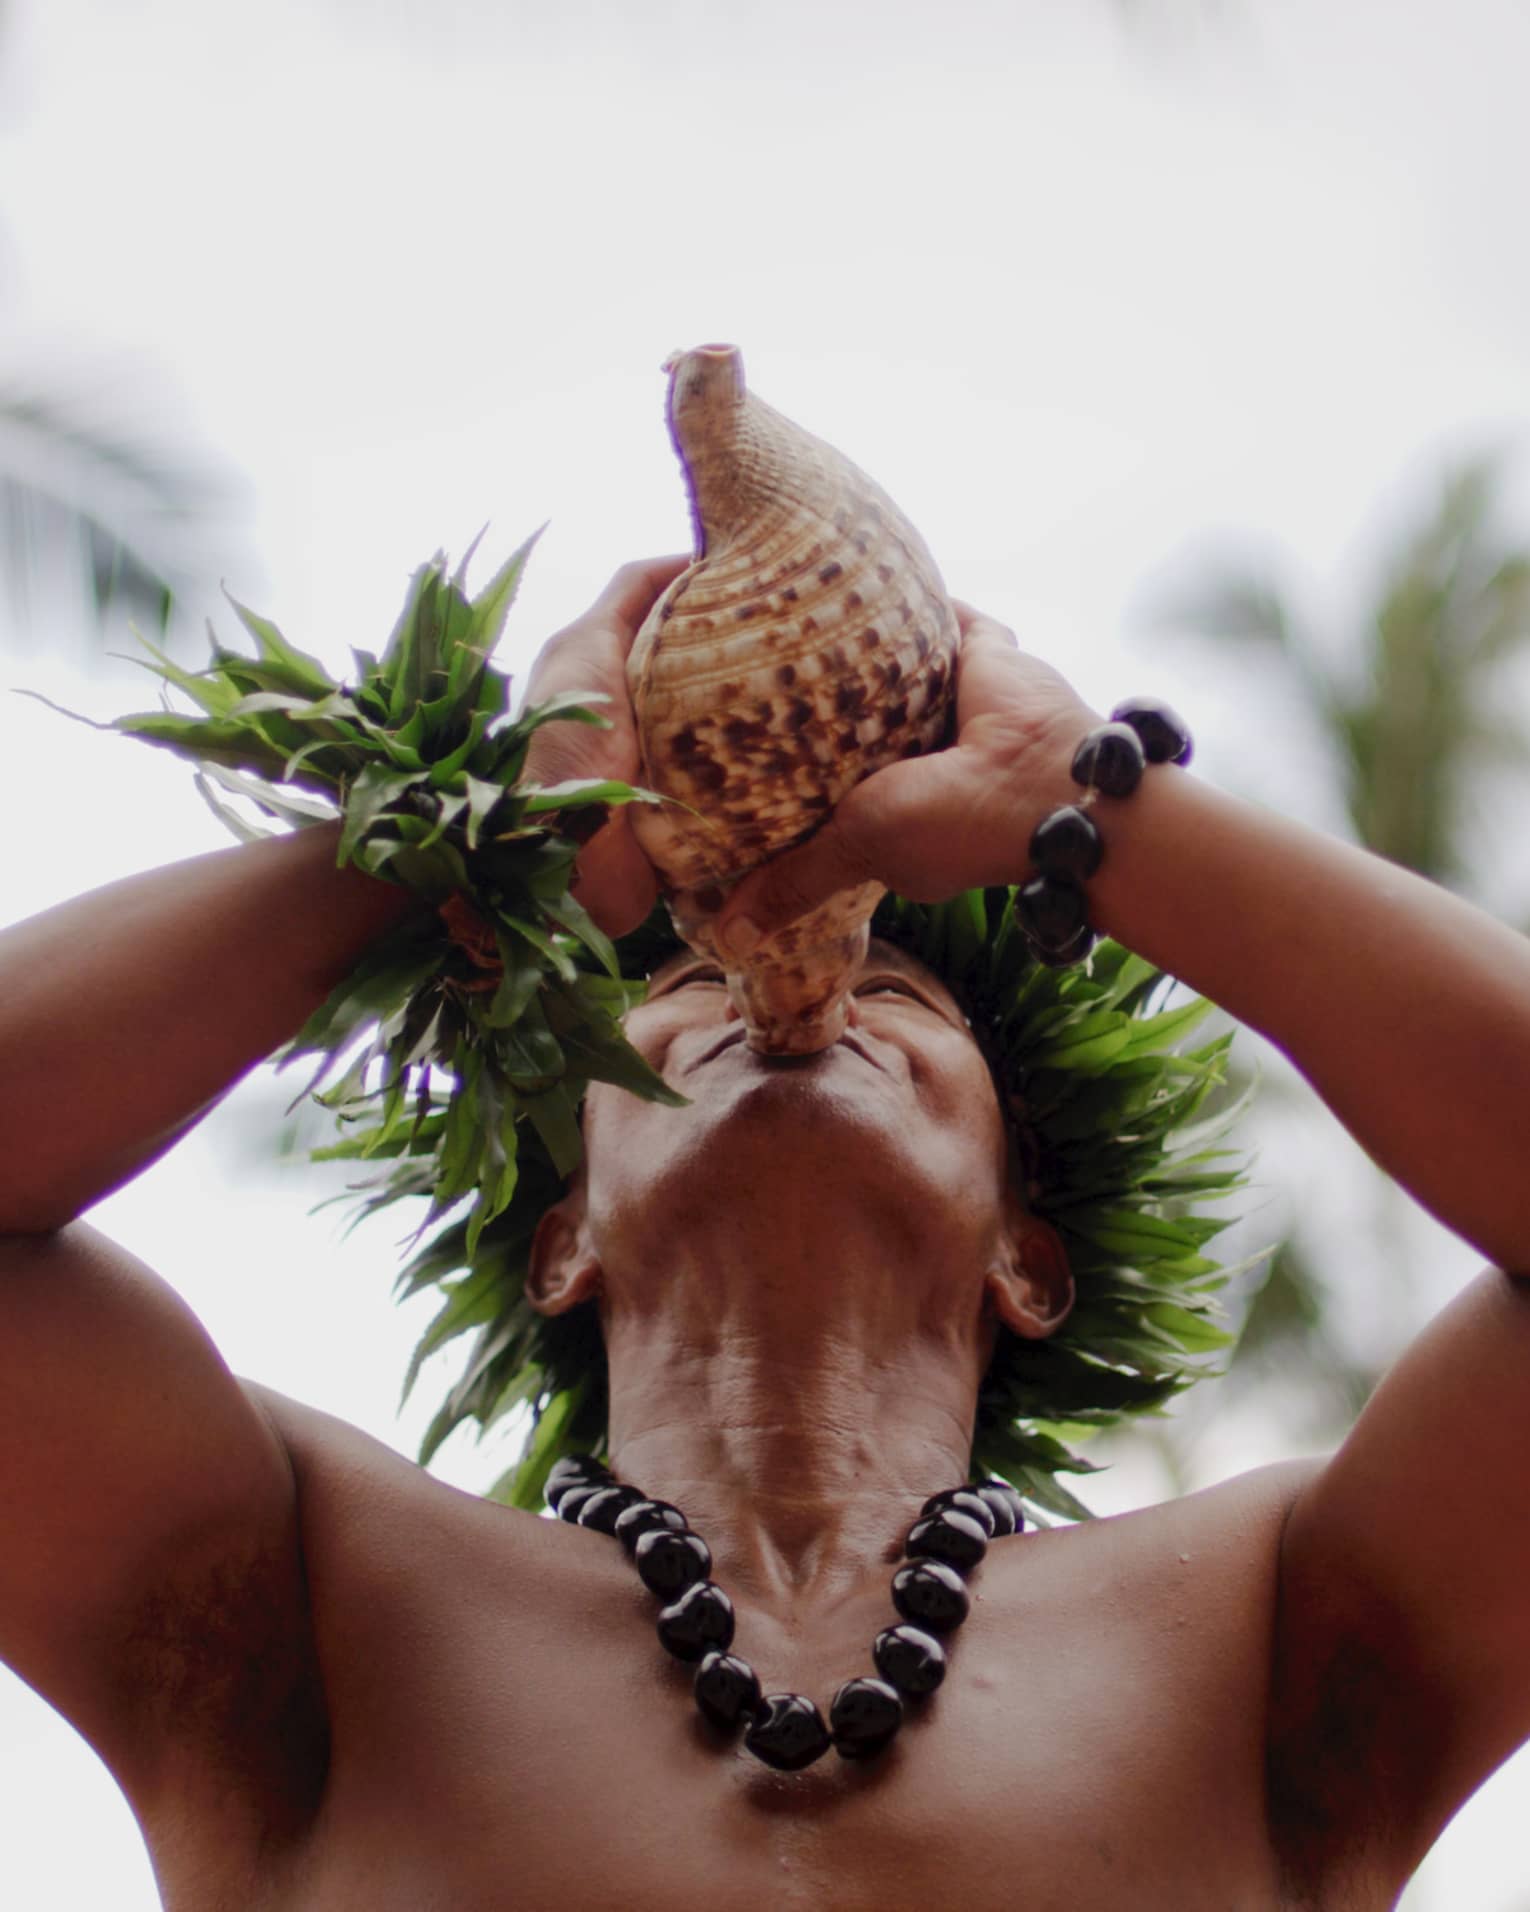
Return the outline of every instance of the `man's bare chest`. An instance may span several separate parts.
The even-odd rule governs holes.
[[[353,1584],[315,1575],[334,1753],[322,1811],[271,1899],[272,1907],[447,1908],[690,1905],[860,1908],[959,1903],[969,1908],[1267,1907],[1275,1903],[1264,1822],[1261,1760],[1270,1608],[1260,1576],[1175,1545],[1120,1545],[1121,1534],[1036,1536],[991,1557],[973,1580],[974,1614],[954,1640],[946,1685],[912,1714],[893,1749],[864,1767],[830,1758],[800,1775],[772,1774],[697,1718],[686,1672],[656,1645],[649,1597],[601,1537],[522,1529],[508,1553],[446,1525],[404,1558],[387,1549],[343,1569]],[[805,1690],[823,1706],[839,1681],[870,1669],[869,1639],[892,1614],[844,1613],[788,1639],[741,1611],[737,1649],[753,1657],[768,1689]]]

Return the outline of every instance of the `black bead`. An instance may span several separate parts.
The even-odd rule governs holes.
[[[884,1680],[862,1676],[840,1686],[831,1703],[829,1725],[835,1750],[845,1759],[865,1759],[881,1752],[897,1733],[903,1718],[903,1703],[897,1691]]]
[[[643,1497],[638,1489],[626,1485],[614,1484],[607,1487],[601,1487],[580,1505],[577,1524],[605,1534],[613,1534],[618,1517],[632,1505],[640,1503]]]
[[[604,1464],[587,1455],[562,1456],[550,1469],[544,1489],[545,1500],[556,1510],[563,1494],[577,1486],[611,1484],[612,1476]]]
[[[934,1636],[913,1625],[903,1624],[886,1629],[876,1636],[872,1649],[874,1662],[883,1678],[898,1691],[909,1697],[923,1697],[935,1691],[944,1679],[948,1663],[944,1649]]]
[[[706,1653],[693,1681],[693,1692],[698,1708],[711,1724],[725,1731],[735,1730],[743,1719],[757,1712],[763,1702],[760,1683],[753,1669],[741,1658],[715,1650]]]
[[[804,1696],[791,1694],[765,1695],[760,1711],[744,1736],[745,1748],[775,1770],[798,1771],[817,1760],[830,1749],[832,1738],[815,1704]]]
[[[1045,946],[1033,939],[1027,938],[1029,952],[1035,960],[1045,966],[1056,968],[1070,966],[1085,959],[1095,945],[1096,935],[1086,923],[1069,942],[1056,947]]]
[[[1040,876],[1029,881],[1017,891],[1014,905],[1015,913],[1028,939],[1048,951],[1060,950],[1087,929],[1087,901],[1084,891],[1071,879],[1064,877]]]
[[[988,1540],[983,1527],[976,1518],[950,1507],[915,1522],[906,1540],[905,1551],[911,1558],[927,1557],[946,1562],[961,1571],[968,1571],[981,1562],[987,1550]]]
[[[735,1616],[731,1601],[721,1588],[709,1581],[701,1581],[687,1588],[679,1598],[659,1611],[656,1624],[660,1642],[674,1657],[688,1663],[696,1662],[713,1649],[726,1652],[732,1642],[735,1628]]]
[[[921,1516],[927,1516],[951,1507],[978,1521],[987,1536],[992,1537],[996,1530],[993,1511],[974,1488],[961,1487],[942,1490],[928,1498],[920,1510]]]
[[[997,1478],[991,1478],[981,1484],[978,1491],[996,1507],[1001,1503],[1007,1504],[1013,1513],[1014,1524],[1013,1531],[1018,1534],[1025,1530],[1026,1518],[1023,1497],[1010,1483]]]
[[[1062,876],[1081,882],[1096,874],[1103,857],[1104,847],[1100,832],[1087,814],[1076,806],[1068,805],[1052,811],[1036,826],[1029,843],[1029,860],[1043,875]]]
[[[943,1633],[958,1627],[967,1618],[970,1606],[969,1597],[960,1576],[953,1567],[937,1560],[922,1559],[899,1568],[892,1581],[892,1601],[902,1617],[937,1633]]]
[[[1143,745],[1135,730],[1126,723],[1108,723],[1091,731],[1084,739],[1075,753],[1070,769],[1074,781],[1086,787],[1091,787],[1110,797],[1121,798],[1130,795],[1140,781],[1146,761]]]
[[[641,1535],[651,1530],[664,1529],[675,1532],[689,1531],[684,1515],[670,1503],[644,1498],[625,1508],[617,1517],[614,1533],[628,1553],[632,1554]]]
[[[976,1490],[990,1510],[994,1520],[994,1538],[1007,1537],[1019,1531],[1020,1519],[1017,1509],[1006,1495],[998,1491],[993,1484],[986,1483]]]
[[[1169,705],[1152,697],[1134,697],[1118,704],[1110,713],[1112,722],[1124,722],[1135,730],[1141,742],[1148,762],[1156,764],[1166,762],[1184,765],[1191,761],[1193,742],[1187,725]]]
[[[710,1551],[700,1536],[688,1532],[678,1533],[664,1527],[651,1529],[639,1537],[634,1549],[634,1558],[640,1577],[651,1592],[671,1599],[687,1587],[705,1580],[712,1564]]]
[[[587,1482],[568,1487],[560,1492],[556,1510],[559,1519],[576,1524],[583,1505],[597,1494],[606,1492],[606,1482]]]

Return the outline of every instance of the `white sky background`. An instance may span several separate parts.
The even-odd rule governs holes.
[[[506,642],[517,671],[626,557],[686,547],[687,511],[662,419],[661,360],[673,346],[736,338],[760,392],[874,472],[922,528],[956,592],[996,612],[1102,705],[1135,688],[1170,696],[1196,725],[1200,774],[1334,828],[1339,806],[1295,701],[1265,674],[1146,630],[1148,590],[1219,533],[1257,529],[1337,619],[1365,593],[1370,555],[1454,449],[1522,443],[1530,416],[1530,249],[1524,245],[1530,13],[1510,0],[1245,0],[1198,28],[1125,34],[1104,4],[776,4],[766,11],[653,0],[536,6],[269,0],[260,9],[146,0],[21,0],[0,88],[0,368],[128,383],[123,408],[197,435],[252,482],[252,559],[228,583],[332,664],[387,634],[414,564],[491,524],[479,577],[549,516]],[[388,1224],[339,1243],[333,1212],[310,1220],[314,1174],[256,1169],[249,1148],[274,1095],[260,1084],[95,1218],[185,1293],[235,1369],[346,1416],[410,1453],[430,1411],[431,1370],[404,1420],[393,1418],[398,1380],[431,1305],[395,1312]],[[0,696],[1,922],[122,874],[227,842],[173,761]],[[33,1912],[157,1904],[134,1824],[96,1759],[17,1682],[0,1683],[0,1899]],[[1394,1334],[1473,1272],[1473,1258],[1433,1227],[1398,1228],[1428,1274],[1396,1298],[1381,1287],[1376,1207],[1341,1136],[1274,1130],[1263,1164],[1276,1220],[1298,1200],[1356,1249],[1355,1313]],[[1406,1901],[1410,1912],[1527,1912],[1530,1764],[1495,1779],[1451,1829]],[[147,677],[76,670],[83,645],[61,625],[44,651],[7,646],[2,675],[103,718],[150,701]],[[1530,903],[1521,832],[1487,807],[1489,902],[1523,921]],[[483,1488],[509,1456],[461,1444],[437,1471]],[[1204,1474],[1280,1456],[1239,1432]],[[1155,1495],[1147,1475],[1111,1484],[1102,1507]]]

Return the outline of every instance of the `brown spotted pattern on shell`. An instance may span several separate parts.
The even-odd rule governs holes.
[[[737,348],[710,344],[669,360],[669,422],[691,495],[697,557],[657,601],[634,643],[627,670],[644,758],[642,781],[676,803],[629,812],[640,843],[658,871],[678,931],[691,946],[721,961],[710,927],[729,890],[749,869],[808,837],[855,782],[890,763],[940,746],[949,727],[959,636],[955,615],[925,543],[881,488],[827,443],[807,433],[747,390]],[[743,966],[724,961],[729,987],[756,1051],[803,1054],[837,1039],[882,885],[869,883],[836,896],[758,949]]]

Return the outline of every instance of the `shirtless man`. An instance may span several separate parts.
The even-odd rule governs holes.
[[[1421,880],[1163,768],[1103,815],[1108,859],[1090,886],[1096,923],[1278,1042],[1375,1158],[1491,1264],[1403,1358],[1334,1458],[1272,1467],[1172,1504],[993,1547],[943,1688],[881,1759],[778,1774],[717,1743],[652,1634],[652,1602],[613,1540],[458,1493],[346,1424],[231,1375],[195,1318],[151,1272],[75,1218],[165,1149],[227,1086],[292,1032],[409,897],[333,864],[333,832],[320,829],[134,877],[21,925],[0,940],[0,1654],[90,1740],[126,1792],[176,1912],[571,1912],[584,1908],[1217,1912],[1388,1907],[1454,1810],[1530,1731],[1530,1197],[1524,1112],[1530,1081],[1530,948],[1513,933]],[[688,955],[664,967],[628,1025],[632,1039],[692,1100],[674,1111],[598,1086],[586,1105],[587,1164],[540,1230],[532,1283],[548,1311],[598,1295],[611,1368],[613,1467],[687,1511],[738,1611],[738,1641],[767,1685],[825,1697],[865,1664],[909,1519],[926,1494],[965,1477],[977,1389],[997,1323],[1046,1336],[1070,1301],[1054,1239],[1007,1187],[1000,1110],[958,1004],[920,964],[874,944],[845,1041],[811,1062],[753,1057],[714,974]],[[918,899],[1022,877],[1035,819],[1071,794],[1069,756],[1097,716],[995,623],[965,611],[957,746],[864,783],[812,844],[753,881],[737,905],[768,924],[868,870]],[[620,657],[675,563],[631,566],[540,658],[533,692],[620,686]],[[609,929],[639,921],[654,892],[618,817],[586,849],[583,895]],[[632,772],[630,724],[545,730],[540,776]]]

